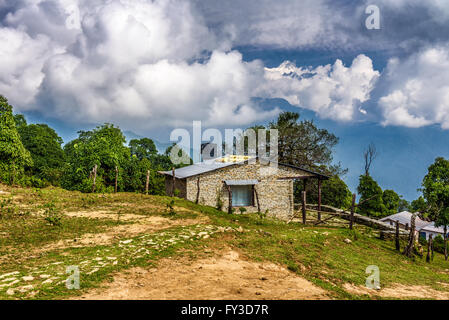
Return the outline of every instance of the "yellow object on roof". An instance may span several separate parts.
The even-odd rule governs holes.
[[[221,158],[217,159],[216,162],[225,163],[237,163],[246,161],[251,159],[253,157],[248,156],[236,155],[231,155]]]

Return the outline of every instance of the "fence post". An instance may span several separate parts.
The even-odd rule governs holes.
[[[149,191],[149,182],[150,174],[150,170],[147,170],[146,180],[145,191],[146,195],[148,195]]]
[[[116,166],[115,169],[116,174],[115,179],[115,193],[117,193],[118,189],[118,166]]]
[[[353,194],[352,201],[352,203],[350,215],[350,220],[349,227],[351,231],[353,229],[354,217],[355,208],[356,198],[356,194]]]
[[[176,180],[175,173],[175,169],[176,168],[172,167],[172,195],[170,196],[174,197],[175,195],[175,184]]]
[[[303,191],[302,194],[302,216],[303,224],[306,224],[306,191]]]
[[[92,193],[94,193],[96,188],[96,184],[97,170],[97,165],[95,165],[93,169],[93,180]]]
[[[395,246],[397,251],[400,251],[400,247],[399,234],[399,220],[398,220],[394,223],[396,224],[395,239]]]
[[[321,179],[318,179],[318,221],[321,221],[321,209],[322,195],[321,186],[322,182]]]
[[[426,262],[428,262],[429,263],[431,259],[432,243],[432,239],[433,235],[429,235],[428,245],[427,252]]]

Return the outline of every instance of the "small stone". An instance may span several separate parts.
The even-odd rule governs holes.
[[[130,240],[122,241],[120,242],[123,244],[128,244],[132,242],[133,241],[131,238]]]
[[[47,279],[51,277],[52,276],[44,274],[39,276],[39,277],[43,279]]]
[[[211,237],[209,235],[205,235],[203,238],[203,239],[207,239]]]
[[[343,241],[347,244],[351,244],[353,242],[349,239],[346,239]]]
[[[31,285],[27,285],[29,286],[24,286],[19,288],[19,291],[23,293],[27,292],[33,289],[33,286]]]
[[[49,284],[53,283],[53,280],[52,279],[48,279],[44,281],[43,280],[42,284]]]
[[[268,280],[267,278],[263,277],[259,280],[265,281]]]
[[[262,294],[259,292],[254,293],[259,296]]]
[[[10,296],[15,294],[15,290],[11,288],[7,290],[6,293],[7,295],[11,295]]]
[[[25,276],[21,278],[25,281],[33,281],[34,279],[34,277],[32,276]]]

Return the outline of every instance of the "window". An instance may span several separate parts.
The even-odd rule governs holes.
[[[232,194],[232,205],[235,206],[242,206],[240,207],[247,206],[252,206],[253,204],[253,186],[251,185],[234,185],[236,186],[231,186]]]
[[[427,237],[426,238],[426,233],[424,232],[420,232],[419,234],[421,238],[426,239]]]

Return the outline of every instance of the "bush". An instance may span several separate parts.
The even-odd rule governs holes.
[[[57,208],[53,202],[50,202],[44,205],[45,212],[44,213],[45,218],[44,218],[50,225],[55,226],[61,226],[62,224],[61,219],[62,221],[62,216],[59,209],[57,209]]]
[[[434,251],[444,254],[444,240],[442,236],[440,235],[438,235],[433,241],[433,245]]]
[[[247,210],[247,209],[242,207],[240,208],[239,209],[240,213],[243,214],[248,211]]]

